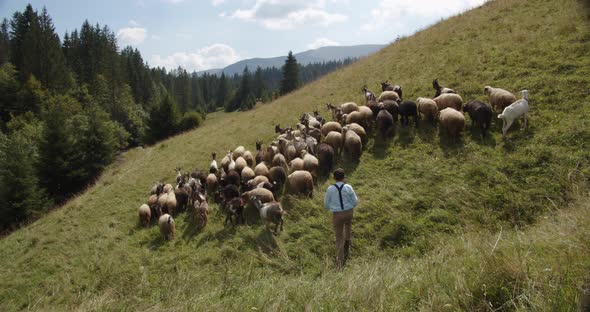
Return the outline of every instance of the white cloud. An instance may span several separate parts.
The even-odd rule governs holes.
[[[130,25],[134,27],[140,26],[140,24],[136,21],[132,19],[133,20],[129,20],[128,23]]]
[[[402,0],[381,0],[377,8],[372,10],[370,21],[361,26],[361,29],[365,31],[375,31],[394,32],[398,35],[406,35],[418,28],[426,26],[435,22],[439,19],[451,16],[482,4],[488,0],[414,0],[410,1]]]
[[[198,71],[216,68],[220,68],[236,62],[241,59],[238,53],[231,47],[227,45],[218,43],[199,49],[194,52],[176,52],[171,55],[163,57],[159,55],[153,55],[151,61],[151,66],[165,67],[168,69],[174,69],[180,66],[188,71]]]
[[[260,23],[268,29],[279,30],[291,29],[299,25],[306,24],[313,24],[325,26],[340,22],[346,21],[348,16],[337,13],[331,13],[326,10],[326,3],[340,2],[344,0],[321,0],[317,1],[307,0],[256,0],[254,6],[248,9],[238,9],[228,16],[232,18],[247,21]]]
[[[226,1],[224,0],[212,0],[212,4],[213,6],[217,6],[222,4]]]
[[[327,38],[319,38],[306,46],[310,49],[316,49],[321,47],[330,46],[336,46],[340,45],[340,43],[329,39]]]
[[[122,45],[137,45],[143,43],[147,36],[147,32],[146,28],[134,27],[121,28],[117,33],[117,37],[119,41]]]

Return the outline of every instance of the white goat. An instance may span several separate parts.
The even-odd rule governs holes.
[[[524,115],[524,127],[526,130],[527,124],[527,114],[529,110],[528,99],[528,90],[523,90],[519,92],[522,94],[522,99],[518,100],[511,104],[503,110],[502,114],[498,114],[498,118],[503,120],[502,133],[503,131],[503,137],[505,137],[508,130],[514,121],[519,117]]]

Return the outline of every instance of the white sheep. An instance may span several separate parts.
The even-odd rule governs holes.
[[[497,115],[499,119],[502,119],[503,123],[502,129],[503,137],[505,137],[508,130],[514,121],[516,119],[521,116],[524,116],[524,127],[526,130],[527,124],[527,114],[529,110],[528,99],[528,90],[522,90],[520,92],[523,98],[511,104],[503,110],[502,114]]]

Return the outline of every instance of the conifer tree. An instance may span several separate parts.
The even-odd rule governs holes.
[[[298,88],[299,84],[299,71],[298,64],[296,59],[290,50],[287,58],[283,67],[282,68],[282,72],[283,76],[281,82],[280,91],[281,95],[286,94]]]

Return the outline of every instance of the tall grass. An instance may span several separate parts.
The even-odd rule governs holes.
[[[588,256],[588,194],[590,123],[590,37],[588,4],[575,0],[561,2],[500,0],[444,21],[409,38],[403,38],[374,55],[327,76],[291,94],[247,112],[210,114],[202,127],[145,149],[131,150],[105,172],[96,184],[59,210],[0,241],[0,307],[4,310],[56,310],[71,309],[94,310],[321,310],[572,310],[579,287],[590,272]],[[391,141],[370,138],[359,164],[342,163],[360,199],[353,226],[352,261],[342,274],[333,271],[334,244],[329,215],[322,207],[322,193],[331,181],[321,182],[313,199],[282,198],[288,211],[284,233],[274,238],[249,210],[248,225],[235,228],[223,227],[223,218],[215,205],[209,225],[199,233],[186,213],[177,216],[177,240],[164,242],[156,226],[144,229],[137,226],[137,209],[147,198],[147,193],[154,180],[174,180],[174,168],[206,167],[212,150],[220,154],[240,144],[252,150],[257,139],[269,142],[273,137],[273,124],[292,124],[301,113],[318,108],[326,115],[325,102],[362,101],[361,87],[366,84],[375,91],[380,80],[387,79],[403,86],[406,99],[432,95],[431,82],[434,78],[458,91],[466,99],[484,99],[483,86],[490,85],[517,91],[526,87],[531,93],[531,116],[528,130],[515,124],[504,141],[496,122],[491,136],[481,140],[479,132],[468,127],[459,143],[452,144],[434,127],[424,123],[399,130]]]

